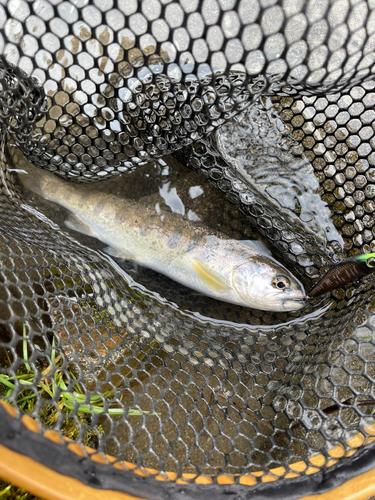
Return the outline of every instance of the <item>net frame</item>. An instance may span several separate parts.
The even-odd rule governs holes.
[[[206,476],[195,478],[195,484],[188,483],[182,478],[174,482],[169,482],[161,475],[157,477],[157,471],[124,471],[132,464],[114,467],[108,464],[114,459],[90,449],[91,454],[90,458],[84,456],[81,445],[71,443],[68,447],[61,447],[60,434],[47,430],[42,435],[40,427],[33,419],[24,415],[21,420],[17,418],[17,412],[2,403],[0,411],[4,425],[2,429],[1,448],[6,452],[15,452],[14,456],[7,454],[1,462],[8,479],[15,480],[18,485],[27,488],[52,500],[56,498],[77,498],[78,493],[95,498],[97,494],[101,495],[104,489],[107,498],[120,499],[146,498],[155,499],[172,497],[179,500],[185,498],[194,499],[203,494],[215,495],[219,498],[230,498],[241,499],[252,498],[260,500],[278,495],[283,499],[293,500],[309,498],[329,500],[338,494],[344,499],[355,498],[367,498],[374,493],[374,464],[373,453],[375,444],[368,444],[362,448],[362,438],[357,436],[352,439],[353,452],[349,461],[333,459],[328,469],[318,472],[314,466],[321,463],[319,456],[311,457],[309,466],[303,461],[295,464],[295,478],[282,479],[283,491],[280,491],[280,485],[276,475],[263,474],[261,484],[252,484],[251,478],[244,477],[240,484],[233,484],[232,477],[225,475],[220,476],[218,484],[210,484]],[[46,467],[59,474],[61,482],[58,487],[48,478],[44,485],[38,478],[44,473]],[[9,458],[25,464],[24,471],[11,462],[5,463]],[[332,456],[340,457],[342,450],[332,450]],[[309,470],[308,475],[299,475],[307,466]],[[369,434],[375,435],[375,428],[368,429]],[[35,462],[31,468],[28,462],[29,457]],[[53,481],[58,481],[59,477],[52,475]],[[52,464],[51,457],[55,458]]]

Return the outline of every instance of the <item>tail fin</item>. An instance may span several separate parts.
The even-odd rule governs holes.
[[[46,199],[51,199],[51,194],[55,192],[61,184],[62,181],[49,172],[40,169],[32,165],[24,156],[18,148],[12,148],[13,150],[11,154],[13,162],[13,169],[18,175],[18,177],[23,186],[27,189]]]

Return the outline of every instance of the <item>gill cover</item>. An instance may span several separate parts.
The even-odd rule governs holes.
[[[258,256],[256,261],[254,260],[250,260],[234,268],[232,275],[232,280],[234,288],[244,301],[246,303],[255,306],[256,304],[264,306],[266,302],[266,298],[265,296],[271,287],[271,282],[275,275],[275,270],[271,268],[266,258],[262,258]]]

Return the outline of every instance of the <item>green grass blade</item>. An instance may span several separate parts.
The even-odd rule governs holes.
[[[24,322],[23,325],[23,339],[24,337],[23,344],[23,355],[25,362],[25,366],[28,372],[32,372],[31,371],[30,365],[27,363],[28,357],[27,349],[26,330],[26,326]]]
[[[0,382],[10,388],[14,389],[17,386],[8,380],[15,378],[13,377],[12,377],[4,375],[0,375]],[[18,377],[16,377],[18,381],[21,385],[31,386],[33,385],[33,381],[18,379]]]
[[[26,396],[20,399],[17,399],[17,403],[19,404],[26,401],[36,397],[35,396],[34,392],[33,394]]]
[[[55,338],[53,335],[52,342],[51,361],[54,366],[55,364],[56,355],[55,342]]]
[[[9,483],[9,485],[5,487],[1,492],[0,490],[0,497],[6,495],[8,498],[8,494],[10,491],[11,486]]]
[[[9,388],[14,390],[15,389],[15,385],[7,380],[6,378],[1,375],[0,376],[0,383],[1,383],[8,387]]]
[[[46,392],[52,399],[54,396],[53,386],[52,384],[47,384],[40,380],[39,385],[42,393],[43,391]],[[52,385],[52,389],[51,390],[51,385]]]

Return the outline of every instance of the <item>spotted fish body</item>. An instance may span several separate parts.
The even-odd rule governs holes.
[[[374,271],[375,271],[375,253],[371,253],[348,259],[339,264],[327,272],[325,276],[320,281],[310,292],[308,296],[312,298],[347,284],[360,278]]]
[[[266,257],[243,242],[229,239],[221,233],[215,234],[204,225],[184,219],[180,215],[170,212],[159,214],[145,203],[131,201],[101,192],[88,191],[83,185],[74,185],[64,181],[49,173],[30,166],[19,176],[24,186],[41,196],[70,210],[71,216],[65,223],[70,228],[95,237],[109,246],[108,252],[114,256],[133,260],[144,266],[157,271],[203,294],[231,303],[263,310],[280,311],[288,311],[300,309],[303,305],[304,294],[302,286],[286,269],[270,257]]]

